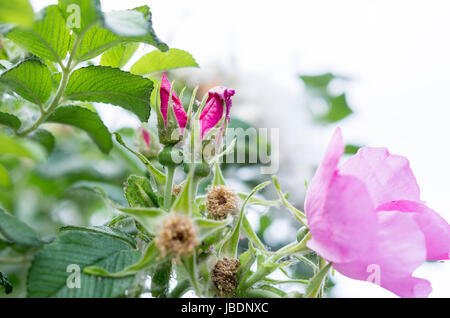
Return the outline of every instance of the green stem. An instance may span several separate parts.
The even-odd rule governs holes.
[[[69,74],[67,71],[63,70],[62,79],[60,85],[56,94],[52,102],[48,108],[42,112],[40,117],[32,126],[25,130],[17,134],[20,136],[25,136],[27,135],[39,127],[50,115],[59,105],[60,100],[66,88],[68,80]]]
[[[298,253],[308,253],[310,250],[307,248],[306,243],[310,238],[310,233],[307,234],[301,242],[294,242],[285,246],[277,251],[271,256],[267,259],[266,264],[274,264],[283,257],[289,254]],[[260,266],[254,273],[239,286],[239,291],[244,291],[252,286],[256,283],[263,279],[268,275],[280,267],[272,266]]]
[[[263,281],[266,282],[274,284],[286,284],[295,283],[304,284],[308,284],[309,282],[308,280],[298,279],[280,280],[272,279],[268,278],[264,278]]]
[[[171,206],[172,196],[173,181],[175,169],[175,166],[167,166],[167,174],[165,187],[164,200],[164,206],[167,211],[169,211]]]
[[[282,258],[283,257],[289,254],[300,253],[305,253],[310,252],[309,248],[306,245],[307,241],[311,238],[311,233],[308,233],[302,240],[301,242],[294,242],[287,245],[281,248],[272,255],[269,260],[271,262],[275,262]]]
[[[39,127],[42,123],[46,121],[47,119],[60,104],[61,100],[67,86],[69,76],[71,72],[77,63],[74,59],[77,50],[85,33],[90,27],[90,25],[78,35],[75,40],[66,65],[65,67],[59,60],[58,63],[60,64],[62,71],[62,78],[60,84],[56,93],[50,105],[46,110],[41,107],[41,115],[34,124],[27,129],[23,131],[18,133],[19,136],[25,136],[27,135]]]

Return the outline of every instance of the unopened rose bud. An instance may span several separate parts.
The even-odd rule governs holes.
[[[183,132],[187,122],[187,115],[183,107],[181,102],[176,93],[172,88],[171,84],[165,74],[163,73],[160,90],[160,111],[161,113],[158,118],[158,130],[160,142],[165,145],[170,145],[178,143],[181,140]],[[161,114],[163,118],[160,118]]]
[[[138,139],[137,145],[140,153],[141,153],[149,159],[153,159],[156,158],[160,149],[160,144],[159,144],[157,136],[151,131],[149,131],[145,129],[141,129]]]

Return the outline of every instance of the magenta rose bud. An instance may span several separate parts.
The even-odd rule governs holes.
[[[217,125],[222,118],[224,114],[224,101],[226,106],[226,120],[229,122],[230,119],[229,114],[232,104],[231,97],[235,94],[235,90],[226,88],[222,86],[216,86],[209,91],[209,96],[206,102],[205,108],[203,110],[200,116],[201,128],[201,134],[202,138],[210,130]]]
[[[342,165],[338,165],[340,158],[345,151],[340,128],[334,133],[323,160],[309,186],[305,203],[305,210],[312,237],[307,246],[332,263],[333,267],[342,274],[354,279],[367,281],[375,269],[378,273],[380,286],[402,297],[427,297],[432,289],[427,280],[412,276],[413,272],[427,260],[448,260],[450,249],[450,225],[434,211],[426,206],[420,199],[420,190],[408,161],[405,157],[390,154],[386,148],[362,148]]]
[[[166,126],[167,128],[167,122],[168,112],[170,93],[172,88],[170,83],[165,73],[163,73],[160,90],[161,108],[160,106],[161,112]],[[172,103],[174,112],[180,128],[182,132],[186,125],[187,119],[187,115],[175,91],[172,91]]]

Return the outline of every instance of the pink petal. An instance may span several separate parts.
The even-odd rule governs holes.
[[[339,170],[341,174],[355,176],[364,182],[376,206],[392,201],[401,200],[420,201],[420,191],[413,173],[409,166],[409,162],[405,157],[389,154],[388,150],[384,148],[361,148],[358,153],[347,160]]]
[[[308,242],[308,246],[320,255],[330,261],[348,261],[356,258],[372,244],[372,237],[376,229],[377,219],[374,207],[364,184],[356,178],[349,176],[342,176],[337,173],[337,168],[340,158],[344,151],[341,130],[337,127],[328,146],[326,153],[309,186],[305,202],[305,208],[312,239]]]
[[[330,141],[323,159],[309,185],[305,200],[305,210],[308,220],[312,220],[315,213],[323,210],[324,198],[328,190],[328,187],[338,165],[340,158],[344,152],[344,146],[342,138],[342,134],[340,128],[337,128],[334,133]]]
[[[412,274],[416,268],[420,266],[426,259],[426,254],[425,239],[419,227],[415,221],[412,214],[397,212],[378,212],[378,230],[373,239],[375,244],[370,248],[367,249],[365,255],[361,255],[359,259],[346,263],[334,263],[333,267],[342,274],[351,278],[366,281],[370,280],[374,268],[378,268],[380,286],[389,290],[401,297],[427,297],[431,291],[431,287],[428,281],[418,278],[413,277]]]
[[[144,129],[142,129],[142,137],[147,147],[150,148],[150,135],[148,131]]]
[[[165,122],[167,125],[167,117],[169,104],[169,100],[171,89],[172,89],[171,84],[164,72],[163,74],[161,84],[160,92],[161,106],[161,112]],[[172,94],[172,103],[175,115],[182,132],[186,125],[187,119],[187,115],[182,105],[182,104],[175,91],[173,89]]]
[[[201,131],[202,137],[211,129],[222,119],[223,113],[223,104],[225,101],[226,109],[226,118],[229,122],[230,119],[229,114],[232,104],[231,98],[236,92],[232,89],[228,89],[222,86],[218,86],[213,88],[209,91],[209,96],[206,102],[205,108],[203,110],[200,116],[201,126]]]
[[[417,223],[425,237],[427,252],[427,260],[448,260],[450,251],[450,225],[437,213],[423,204],[417,202],[407,201],[395,201],[383,205],[377,208],[378,211],[398,211],[412,214],[416,223]]]
[[[312,238],[308,243],[308,247],[316,251],[319,255],[332,262],[348,262],[359,258],[366,253],[367,249],[371,249],[378,224],[376,212],[366,188],[364,184],[356,178],[351,176],[346,176],[334,175],[323,198],[324,202],[322,209],[313,212],[308,220]]]

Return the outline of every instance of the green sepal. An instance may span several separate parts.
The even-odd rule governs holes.
[[[265,187],[271,183],[270,181],[266,181],[256,186],[247,197],[243,203],[239,215],[239,217],[232,230],[227,237],[222,245],[220,249],[220,257],[237,258],[237,250],[239,241],[240,231],[241,226],[244,216],[246,206],[252,196]]]
[[[123,140],[123,139],[119,133],[115,132],[114,134],[116,138],[116,141],[125,148],[138,158],[140,159],[142,163],[146,166],[151,175],[159,186],[163,186],[164,185],[166,180],[166,176],[159,170],[155,168],[145,156],[136,151],[135,151],[127,146]]]
[[[106,277],[123,277],[130,276],[135,274],[141,270],[164,262],[168,258],[162,258],[159,250],[156,246],[154,241],[147,246],[146,250],[140,260],[136,263],[128,267],[121,271],[114,273],[109,272],[103,268],[96,266],[91,266],[84,268],[83,272],[87,274]]]
[[[147,232],[153,235],[157,235],[161,227],[164,220],[167,216],[167,212],[159,208],[144,208],[138,207],[134,208],[130,207],[122,207],[116,206],[115,208],[122,212],[132,216],[142,225]]]
[[[305,298],[314,298],[318,297],[322,289],[326,279],[328,275],[328,273],[333,263],[329,263],[325,266],[313,277],[308,285],[304,295]]]

